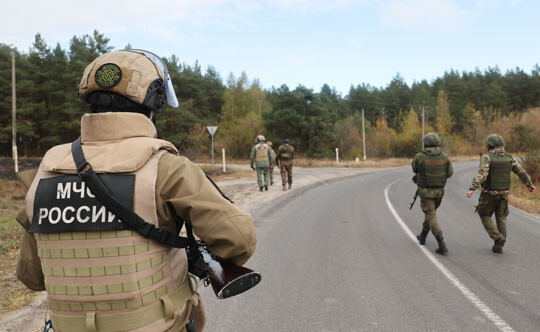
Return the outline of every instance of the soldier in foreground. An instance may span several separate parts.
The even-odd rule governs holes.
[[[424,150],[416,155],[412,162],[412,169],[415,174],[413,180],[418,186],[417,193],[421,200],[421,208],[425,215],[425,219],[421,232],[417,237],[420,244],[424,245],[428,234],[430,230],[435,237],[438,243],[437,253],[443,255],[448,252],[441,228],[438,222],[436,212],[442,201],[444,193],[444,187],[448,178],[453,175],[453,170],[452,165],[446,154],[441,151],[441,139],[436,133],[429,133],[424,136],[423,141],[425,146]]]
[[[276,155],[275,152],[272,147],[273,146],[272,142],[267,142],[267,144],[269,147],[272,156],[270,161],[269,170],[270,185],[273,185],[274,181],[273,180],[273,175],[275,164],[275,159]]]
[[[294,154],[295,152],[294,147],[290,145],[290,140],[285,138],[285,144],[281,145],[278,149],[276,157],[276,166],[280,167],[280,171],[282,179],[283,191],[287,190],[286,184],[288,183],[288,189],[290,190],[292,187],[292,175]]]
[[[257,181],[260,191],[263,191],[263,188],[268,191],[269,179],[269,167],[273,159],[273,155],[270,148],[265,142],[265,137],[262,135],[258,135],[256,139],[256,145],[252,149],[250,154],[251,168],[257,172]]]
[[[85,114],[81,121],[81,138],[72,144],[57,145],[46,153],[36,174],[21,176],[31,183],[26,199],[26,207],[16,218],[25,229],[16,276],[31,290],[47,290],[49,313],[55,332],[118,331],[203,331],[206,315],[202,301],[188,273],[188,259],[179,233],[184,223],[190,235],[191,229],[205,241],[208,249],[216,256],[237,264],[243,264],[254,253],[256,242],[255,229],[250,215],[231,204],[195,164],[180,155],[173,144],[159,139],[153,121],[166,103],[173,107],[179,106],[166,67],[161,59],[152,53],[140,50],[127,50],[107,53],[98,57],[86,67],[79,88],[80,99],[90,104],[92,114]],[[131,228],[136,222],[128,218],[120,218],[110,212],[110,202],[101,199],[103,192],[95,189],[94,176],[109,190],[105,195],[141,218],[140,228]]]
[[[522,182],[528,187],[530,192],[535,192],[535,187],[532,182],[530,177],[517,160],[512,156],[505,152],[503,137],[497,134],[491,134],[486,138],[486,142],[488,153],[482,156],[478,173],[474,179],[467,194],[468,199],[472,197],[474,191],[481,186],[482,190],[477,208],[482,223],[487,233],[494,242],[492,249],[494,253],[503,253],[503,247],[506,241],[506,218],[509,213],[508,206],[508,195],[511,185],[511,173],[512,171],[519,176]],[[492,221],[491,217],[495,212],[496,226]]]

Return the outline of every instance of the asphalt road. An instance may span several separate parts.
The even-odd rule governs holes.
[[[412,236],[420,231],[423,218],[418,202],[411,212],[409,206],[415,189],[408,167],[362,175],[326,184],[297,195],[280,208],[255,215],[259,242],[256,253],[247,265],[262,273],[263,279],[257,287],[234,298],[218,301],[209,289],[202,289],[208,316],[207,331],[404,331],[540,331],[540,220],[512,208],[508,221],[508,237],[504,255],[491,253],[492,242],[485,232],[474,210],[478,197],[478,191],[471,200],[465,197],[478,163],[454,164],[455,174],[449,181],[438,215],[449,249],[447,257],[433,254],[437,242],[430,233],[425,247],[418,245]]]

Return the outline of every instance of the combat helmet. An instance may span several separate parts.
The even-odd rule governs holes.
[[[268,141],[270,142],[267,142],[267,144],[270,148],[271,147],[273,146],[272,142]]]
[[[263,142],[265,141],[265,137],[262,135],[258,135],[256,139],[256,140],[258,143]]]
[[[501,148],[505,144],[504,140],[502,136],[497,134],[490,134],[486,139],[485,141],[487,145],[490,149],[501,146]]]
[[[439,147],[442,143],[441,139],[438,134],[434,133],[428,133],[423,137],[424,147]]]
[[[106,53],[98,57],[87,66],[85,70],[79,86],[79,94],[81,99],[90,104],[93,112],[107,111],[111,110],[141,112],[151,117],[151,114],[161,112],[166,103],[172,107],[178,107],[178,102],[166,65],[160,57],[151,52],[137,49],[131,49]]]

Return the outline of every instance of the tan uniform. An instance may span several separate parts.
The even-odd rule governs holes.
[[[188,320],[196,319],[198,332],[204,328],[205,313],[199,294],[193,290],[187,276],[187,261],[184,249],[169,248],[147,239],[130,230],[24,233],[17,273],[18,278],[32,290],[48,290],[49,311],[56,332],[99,331],[184,331]],[[168,142],[156,139],[155,127],[144,115],[133,113],[86,114],[82,120],[81,134],[85,156],[96,172],[135,174],[133,210],[147,221],[176,235],[179,231],[176,215],[192,225],[195,233],[207,243],[207,248],[217,256],[241,265],[254,253],[256,241],[252,217],[225,200],[200,169],[186,158],[178,156],[175,147]],[[48,151],[28,192],[25,209],[16,218],[27,230],[33,217],[34,197],[40,180],[76,173],[69,144],[56,147]],[[89,212],[70,211],[66,208],[60,217],[50,217],[56,224],[89,221]]]

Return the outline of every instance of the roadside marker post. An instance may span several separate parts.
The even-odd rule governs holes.
[[[222,161],[223,173],[227,172],[226,171],[226,163],[225,150],[226,149],[222,148]]]
[[[337,148],[335,149],[336,155],[336,164],[339,164],[339,149]]]

